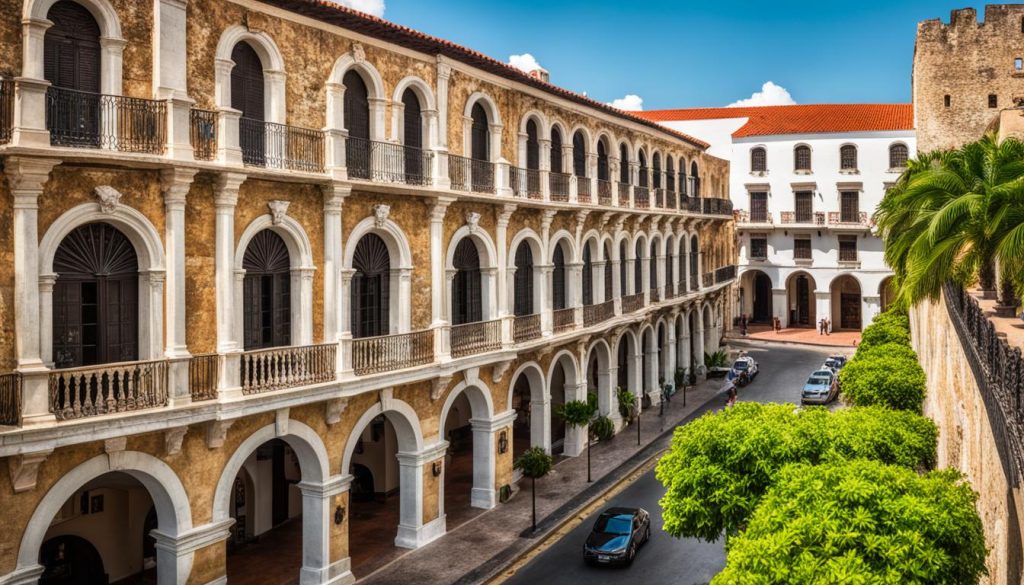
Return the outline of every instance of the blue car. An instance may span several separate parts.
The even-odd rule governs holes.
[[[836,398],[838,393],[838,384],[836,374],[830,369],[822,369],[814,371],[805,384],[801,396],[801,404],[828,404]]]
[[[606,509],[598,518],[583,547],[584,559],[588,564],[613,565],[628,565],[632,563],[639,547],[646,543],[650,537],[650,517],[648,512],[640,508],[616,508]]]

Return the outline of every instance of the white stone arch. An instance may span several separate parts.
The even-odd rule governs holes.
[[[561,365],[564,372],[563,399],[562,404],[575,400],[586,400],[585,384],[582,380],[577,356],[571,352],[564,349],[555,353],[550,362],[545,378],[547,382],[549,395],[554,395],[558,390],[550,387],[554,380],[555,369]],[[566,425],[566,429],[563,450],[565,456],[575,456],[581,453],[586,440],[585,430]]]
[[[515,386],[521,376],[525,376],[530,387],[531,396],[529,414],[530,436],[530,447],[542,447],[547,453],[551,453],[551,409],[550,396],[544,373],[537,362],[529,361],[520,365],[513,373],[510,379],[510,389],[507,400],[507,411],[512,411]]]
[[[179,540],[193,532],[191,509],[186,491],[179,478],[167,464],[151,455],[134,451],[117,451],[93,457],[67,472],[50,488],[36,507],[24,531],[18,551],[17,565],[13,573],[3,583],[32,583],[44,570],[38,563],[38,555],[46,533],[57,513],[73,495],[89,482],[109,472],[123,472],[139,481],[150,494],[157,512],[158,526],[154,535],[157,540],[157,578],[160,583],[183,585],[187,582],[192,566],[194,548],[179,544]]]
[[[405,145],[404,105],[403,98],[406,91],[411,90],[419,101],[421,110],[423,135],[422,139],[423,149],[433,149],[438,143],[438,132],[437,123],[438,115],[436,101],[432,88],[427,82],[415,75],[405,76],[396,86],[392,98],[392,138]]]
[[[163,336],[165,259],[161,235],[143,213],[126,205],[117,205],[111,213],[104,212],[99,203],[85,203],[66,211],[50,225],[39,244],[39,286],[40,311],[39,317],[41,360],[47,364],[52,363],[53,331],[53,287],[58,277],[53,268],[53,261],[60,244],[74,230],[89,223],[106,223],[118,229],[132,244],[138,260],[138,283],[139,287],[138,352],[140,360],[156,359],[164,354],[164,340]]]
[[[466,103],[463,115],[463,152],[464,156],[470,157],[472,152],[471,145],[472,121],[471,114],[473,106],[479,102],[487,115],[490,131],[489,157],[492,163],[504,159],[501,149],[501,137],[503,124],[499,110],[495,101],[487,93],[477,91],[471,94]]]
[[[450,322],[452,318],[451,306],[453,291],[453,282],[457,272],[453,263],[455,251],[459,243],[465,238],[469,238],[475,245],[480,259],[482,307],[484,321],[496,319],[498,315],[497,300],[497,272],[498,268],[496,248],[488,233],[483,228],[464,225],[454,233],[449,243],[445,261],[446,274],[445,303],[444,309],[446,320]]]
[[[843,271],[835,274],[830,280],[826,289],[831,305],[829,314],[825,315],[831,322],[829,327],[833,331],[838,331],[842,329],[842,295],[841,285],[843,280],[849,278],[857,285],[860,299],[859,304],[861,330],[869,321],[865,305],[865,296],[872,296],[873,287],[865,285],[865,275],[847,271]]]
[[[612,351],[612,358],[617,372],[613,383],[616,388],[622,386],[623,378],[625,383],[624,388],[639,398],[638,388],[641,388],[641,374],[639,366],[640,346],[638,335],[632,328],[624,328],[615,339],[611,347]],[[625,345],[625,364],[620,363],[619,355]],[[621,376],[619,370],[625,365],[625,371]]]
[[[120,20],[115,9],[109,0],[73,0],[91,13],[100,28],[100,93],[120,96],[123,92],[123,52],[127,42],[123,37]],[[22,38],[23,55],[21,77],[40,80],[45,79],[44,64],[44,43],[46,30],[54,24],[47,19],[50,9],[60,0],[24,0],[22,12],[23,17]]]
[[[255,51],[261,60],[264,76],[265,115],[267,121],[282,124],[286,123],[286,102],[285,83],[286,75],[282,53],[270,35],[264,32],[253,32],[241,25],[231,25],[221,35],[215,53],[215,103],[219,110],[231,110],[231,72],[235,65],[231,57],[234,47],[241,42],[248,43]]]
[[[354,273],[353,263],[355,251],[360,240],[368,234],[373,234],[381,238],[387,248],[391,264],[389,283],[389,313],[390,317],[389,330],[391,334],[404,333],[411,329],[411,277],[413,269],[411,246],[407,236],[398,224],[390,219],[379,220],[375,215],[363,219],[351,230],[345,244],[343,255],[342,297],[346,306],[351,302],[351,280]],[[343,311],[342,317],[343,331],[351,331],[351,311]]]
[[[594,390],[598,399],[599,413],[615,420],[619,419],[618,408],[613,389],[612,372],[613,371],[611,348],[605,339],[598,339],[591,343],[587,350],[583,368],[583,376],[587,383],[589,392],[590,374],[589,370],[592,357],[596,357],[597,377],[597,386]]]
[[[473,484],[470,501],[472,508],[491,509],[496,505],[495,476],[495,467],[496,463],[494,434],[496,423],[502,422],[495,415],[491,392],[487,384],[471,371],[467,371],[465,379],[458,383],[448,394],[442,407],[438,435],[438,444],[446,441],[444,434],[445,425],[451,409],[457,397],[464,393],[470,404],[471,414],[470,422],[473,436]],[[443,479],[440,483],[443,489],[444,484]],[[440,501],[445,501],[442,493]]]
[[[544,280],[542,267],[546,264],[542,239],[532,228],[523,228],[514,235],[509,246],[508,254],[507,279],[506,277],[508,306],[505,311],[511,315],[515,313],[515,276],[517,272],[515,261],[519,246],[525,243],[530,248],[533,259],[533,273],[531,278],[533,285],[533,314],[541,313],[544,307]]]
[[[385,139],[385,111],[388,99],[382,75],[370,62],[366,61],[361,50],[354,49],[336,59],[326,84],[327,98],[326,127],[330,130],[347,132],[347,124],[344,118],[344,99],[345,87],[343,81],[345,74],[352,70],[356,71],[367,86],[370,115],[370,139],[382,143]]]
[[[288,249],[290,264],[290,290],[299,292],[291,295],[291,337],[293,345],[307,345],[312,343],[313,276],[316,269],[313,259],[312,246],[307,234],[300,223],[290,216],[286,216],[276,221],[271,213],[256,217],[240,235],[236,248],[233,267],[235,276],[233,289],[234,307],[235,339],[243,340],[244,308],[243,281],[245,274],[243,259],[253,237],[263,230],[270,230],[281,237]]]

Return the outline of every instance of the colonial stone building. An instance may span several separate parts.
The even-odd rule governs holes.
[[[998,128],[1019,135],[1024,134],[1024,122],[1021,118],[1021,107],[1024,103],[1024,4],[986,5],[983,21],[979,23],[976,10],[972,8],[953,10],[947,24],[937,18],[921,22],[918,26],[913,66],[913,98],[916,130],[921,151],[955,148],[965,143],[975,141],[988,130]]]
[[[0,584],[116,582],[155,572],[159,584],[222,583],[266,568],[253,541],[273,542],[273,565],[301,583],[345,583],[369,571],[397,547],[414,548],[441,537],[472,508],[492,508],[514,491],[513,457],[533,444],[565,457],[579,454],[586,437],[554,416],[559,404],[596,393],[601,411],[622,428],[614,388],[620,385],[654,406],[678,368],[701,375],[704,352],[716,349],[736,271],[728,163],[707,153],[705,143],[587,99],[454,44],[317,0],[0,0],[0,382]]]

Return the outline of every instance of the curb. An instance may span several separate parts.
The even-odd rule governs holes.
[[[818,343],[798,341],[782,340],[769,340],[757,338],[746,338],[724,337],[722,341],[737,344],[744,344],[767,343],[818,348],[830,348],[838,350],[852,349],[856,349],[857,346],[851,345],[841,345]]]
[[[538,522],[536,533],[524,537],[525,532],[520,534],[517,540],[476,568],[454,581],[453,585],[471,585],[490,582],[519,559],[541,545],[554,533],[571,520],[577,513],[623,483],[636,471],[666,450],[660,443],[674,433],[675,427],[688,423],[712,409],[712,403],[720,396],[716,393],[673,427],[664,431],[637,452],[604,476],[594,481],[592,485],[581,491],[561,506]]]

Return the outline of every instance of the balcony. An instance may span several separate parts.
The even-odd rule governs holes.
[[[828,225],[833,227],[870,228],[874,226],[872,219],[866,211],[860,211],[855,214],[845,214],[841,212],[828,212]]]
[[[702,286],[705,288],[709,288],[715,284],[715,274],[712,272],[702,274]]]
[[[243,117],[239,119],[239,139],[242,152],[243,163],[248,166],[313,173],[320,173],[324,172],[325,156],[325,137],[322,131],[257,120]]]
[[[700,198],[696,197],[687,197],[685,203],[685,210],[691,213],[696,213],[698,214],[703,213],[703,203]]]
[[[351,137],[346,139],[346,165],[349,178],[385,183],[395,183],[413,185],[429,185],[432,181],[431,177],[433,157],[433,153],[416,147]]]
[[[15,84],[13,80],[7,79],[0,79],[0,145],[9,143],[12,137],[13,121]],[[3,424],[1,420],[0,424]]]
[[[449,177],[452,189],[461,191],[493,194],[495,190],[495,165],[491,162],[453,155],[448,155]]]
[[[19,372],[6,373],[0,376],[0,425],[8,425],[15,426],[20,424],[22,389],[22,376]]]
[[[434,330],[424,330],[409,333],[354,339],[352,343],[352,367],[355,375],[367,375],[398,370],[433,363],[435,355]]]
[[[589,204],[593,203],[591,188],[591,181],[589,178],[582,176],[576,176],[577,192],[577,198],[579,203]]]
[[[501,336],[501,320],[493,320],[492,321],[478,322],[452,326],[450,334],[451,344],[451,357],[458,358],[483,353],[500,349],[502,345]]]
[[[722,198],[703,198],[702,212],[706,215],[713,215],[725,217],[730,217],[733,213],[733,204],[731,200]]]
[[[583,306],[583,320],[584,326],[592,326],[606,321],[614,317],[614,301],[610,300],[598,304]]]
[[[640,310],[644,307],[644,297],[643,293],[637,293],[637,294],[622,296],[622,313],[624,314],[636,312]]]
[[[335,379],[337,344],[321,344],[308,346],[286,347],[249,351],[242,354],[241,363],[241,386],[243,394],[248,395],[257,394],[301,386],[331,381]]]
[[[655,187],[653,191],[654,195],[654,207],[658,209],[665,209],[665,193],[663,189]]]
[[[769,226],[773,225],[773,217],[771,213],[766,211],[753,212],[749,212],[745,210],[736,210],[734,214],[737,224],[748,226]]]
[[[597,179],[597,185],[598,203],[603,206],[613,206],[612,193],[612,184],[609,180]]]
[[[696,292],[700,290],[700,284],[698,280],[698,276],[695,272],[691,272],[689,277],[690,289],[691,292]]]
[[[729,265],[727,266],[721,267],[715,270],[714,275],[715,284],[721,284],[736,278],[737,268],[735,265]]]
[[[649,299],[651,304],[660,302],[660,289],[657,287],[653,287],[649,289]]]
[[[536,169],[530,169],[515,167],[510,167],[510,186],[515,197],[524,198],[535,200],[541,200],[543,197],[541,189],[540,171]]]
[[[58,421],[71,420],[117,413],[135,411],[165,406],[168,400],[167,385],[167,362],[163,360],[119,363],[51,371],[49,375],[49,408]]]
[[[619,182],[617,185],[617,191],[618,205],[622,207],[626,207],[629,205],[630,197],[630,184],[626,183]]]
[[[783,211],[781,214],[781,223],[785,225],[796,225],[821,226],[825,226],[825,212],[803,212]]]
[[[678,210],[677,197],[675,191],[671,189],[666,191],[666,200],[665,204],[667,209]]]
[[[166,102],[139,98],[99,94],[54,87],[49,87],[46,94],[46,121],[52,145],[79,148],[103,149],[134,153],[162,154],[165,148],[167,115]]]
[[[550,172],[549,175],[549,184],[550,200],[557,202],[568,202],[570,189],[570,175],[563,173]]]
[[[647,186],[634,186],[634,208],[643,209],[648,209],[650,206],[650,194]]]
[[[541,319],[540,313],[531,315],[515,316],[513,324],[513,339],[515,343],[521,343],[532,340],[538,339],[542,336]]]
[[[569,331],[575,328],[575,309],[571,307],[570,308],[558,309],[553,311],[553,331],[555,334]]]
[[[216,399],[218,395],[217,391],[219,379],[219,356],[215,354],[203,354],[191,356],[189,364],[189,385],[192,402],[211,400]]]
[[[216,159],[217,149],[217,112],[192,108],[190,112],[190,141],[193,148],[194,158],[198,160],[210,161]]]

